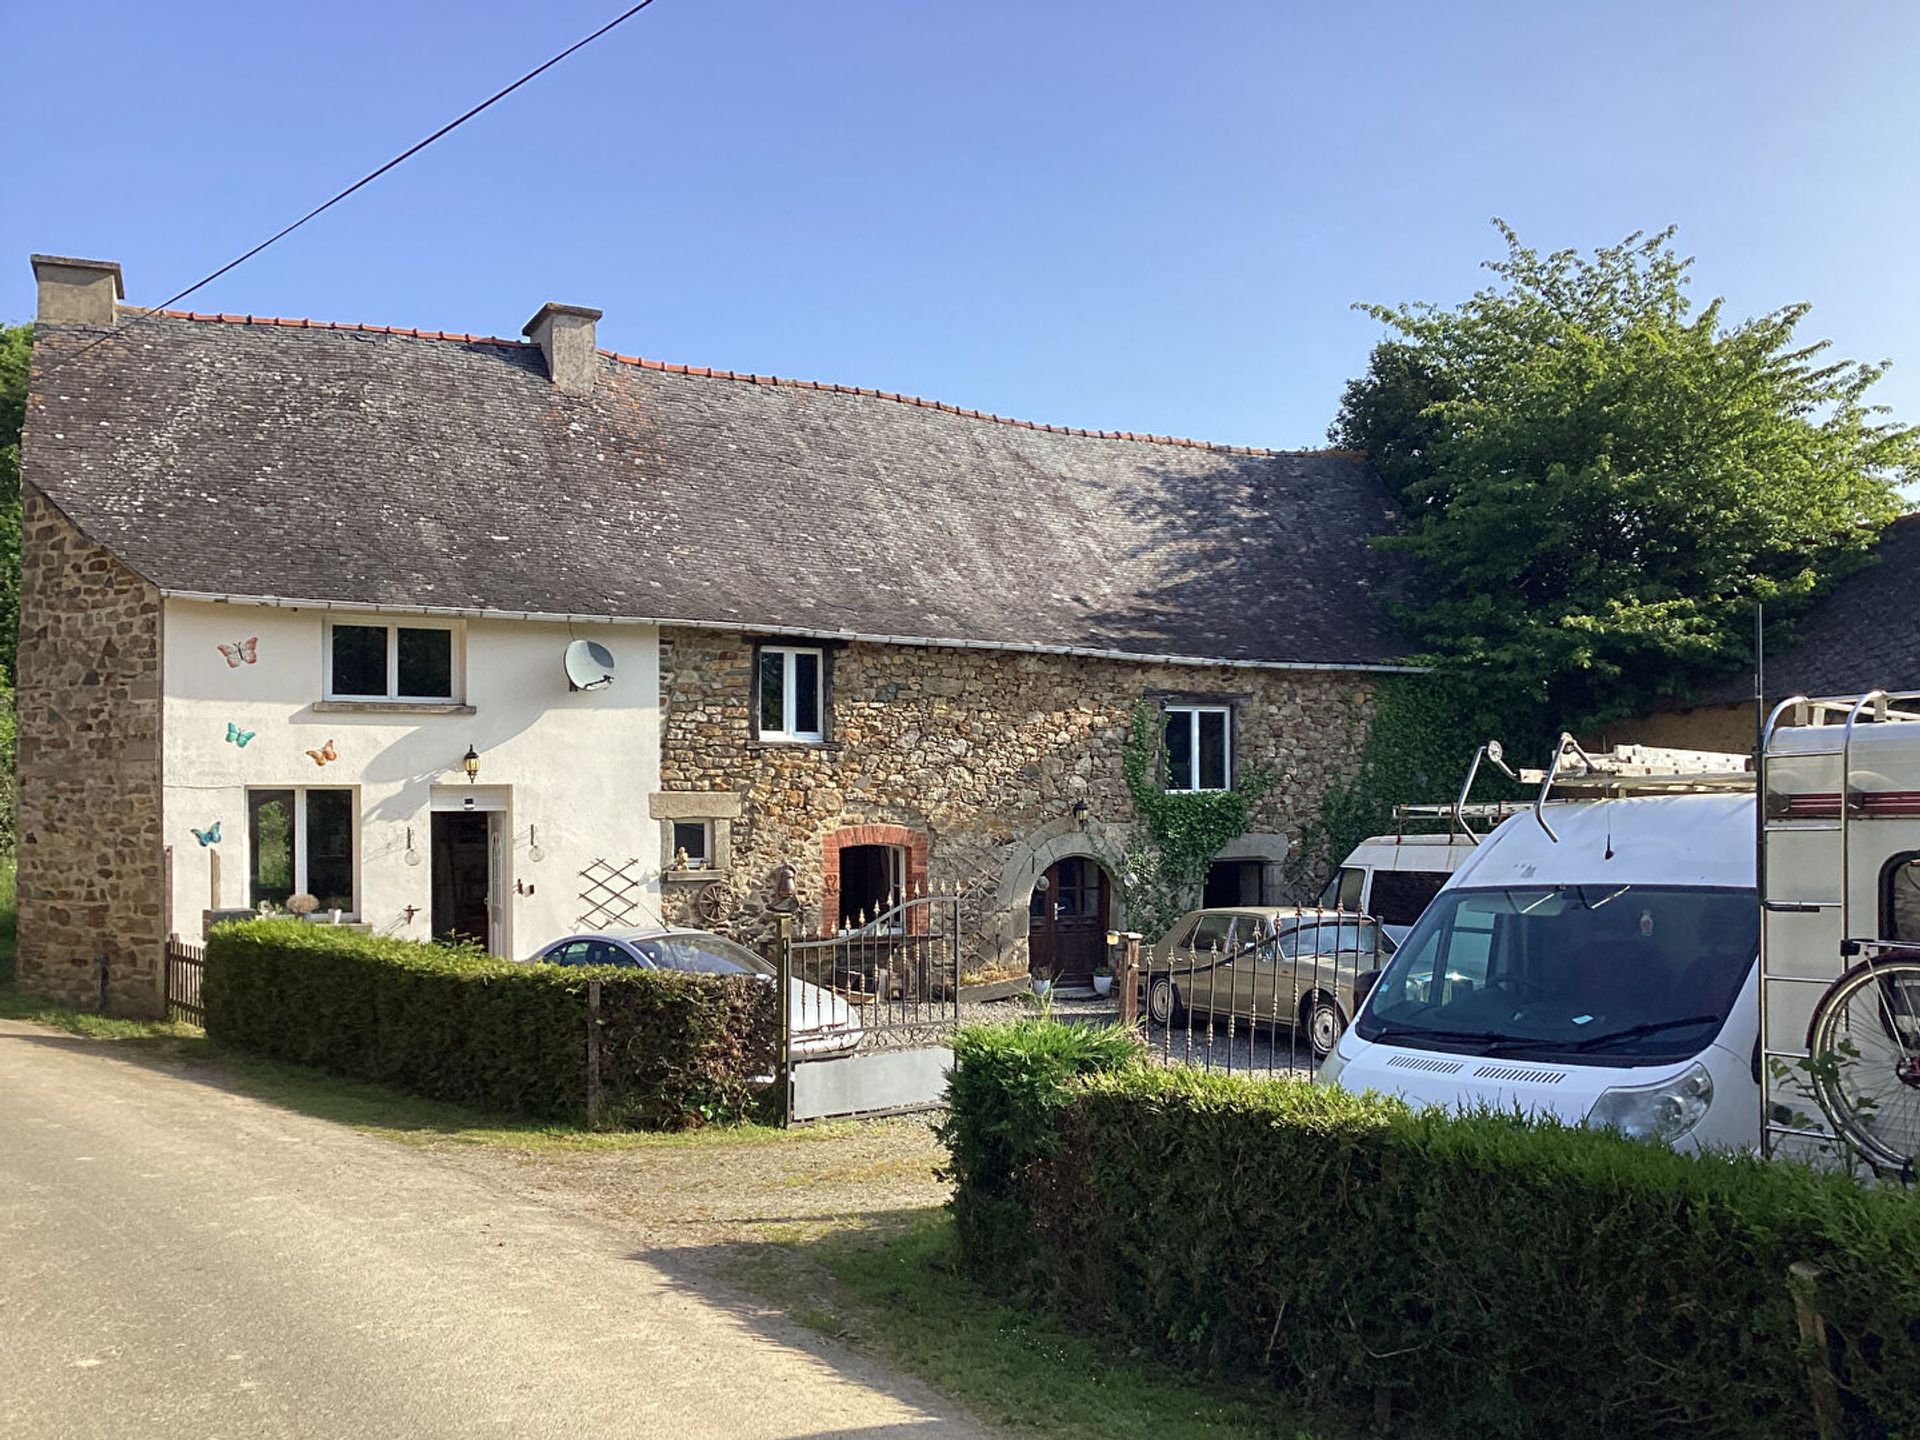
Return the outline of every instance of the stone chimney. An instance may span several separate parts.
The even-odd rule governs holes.
[[[116,300],[125,296],[120,266],[116,262],[34,254],[30,258],[37,285],[37,323],[111,327],[115,322]]]
[[[565,393],[584,395],[591,391],[598,362],[595,343],[595,325],[603,312],[595,309],[549,302],[541,308],[523,329],[523,334],[533,339],[543,352],[552,383]]]

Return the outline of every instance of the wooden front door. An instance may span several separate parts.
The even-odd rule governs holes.
[[[1087,857],[1069,857],[1054,864],[1035,886],[1030,905],[1030,972],[1069,985],[1089,984],[1095,964],[1105,955],[1110,908],[1109,882],[1099,863]]]

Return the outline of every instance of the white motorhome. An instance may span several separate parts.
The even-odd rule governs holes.
[[[1785,701],[1765,723],[1758,759],[1624,747],[1594,758],[1565,736],[1549,768],[1514,777],[1540,783],[1531,812],[1507,820],[1473,851],[1382,972],[1321,1073],[1349,1088],[1396,1093],[1416,1102],[1551,1113],[1571,1123],[1605,1124],[1684,1148],[1743,1148],[1818,1160],[1861,1158],[1881,1172],[1911,1176],[1920,1150],[1920,693]],[[1600,798],[1554,801],[1555,788]]]
[[[1752,775],[1746,757],[1620,748],[1610,756],[1589,757],[1568,737],[1548,770],[1517,776],[1541,782],[1541,799],[1527,812],[1503,821],[1457,870],[1387,965],[1321,1073],[1350,1089],[1396,1093],[1418,1103],[1551,1113],[1571,1123],[1599,1123],[1682,1146],[1755,1147],[1759,1140],[1756,845]],[[1555,784],[1605,798],[1551,801]]]

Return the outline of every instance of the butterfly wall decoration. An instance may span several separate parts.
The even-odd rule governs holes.
[[[204,830],[197,827],[189,827],[200,846],[204,848],[221,843],[221,822],[217,820]]]
[[[257,651],[258,637],[254,636],[230,644],[220,643],[216,646],[230,668],[236,668],[243,663],[250,665],[257,663]]]
[[[258,732],[253,730],[243,730],[229,720],[226,727],[226,741],[242,748],[248,745]]]
[[[334,740],[330,738],[325,743],[323,747],[317,750],[309,749],[305,752],[320,767],[338,759],[338,755]]]

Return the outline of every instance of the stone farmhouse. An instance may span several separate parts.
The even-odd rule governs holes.
[[[164,937],[198,938],[209,916],[312,896],[319,918],[402,936],[464,936],[511,956],[584,928],[671,920],[762,936],[776,888],[827,930],[860,923],[905,891],[962,889],[976,970],[1083,972],[1124,914],[1121,886],[1134,825],[1120,751],[1143,699],[1164,727],[1168,787],[1221,789],[1250,764],[1279,776],[1208,881],[1214,902],[1281,900],[1281,864],[1330,783],[1352,771],[1376,687],[1402,651],[1379,602],[1391,572],[1367,542],[1392,524],[1392,500],[1358,455],[1236,449],[1152,436],[1057,429],[878,391],[675,365],[598,350],[593,309],[546,304],[517,339],[125,307],[115,264],[38,256],[39,307],[23,453],[24,521],[18,700],[20,978],[37,991],[147,1013],[159,1006]]]

